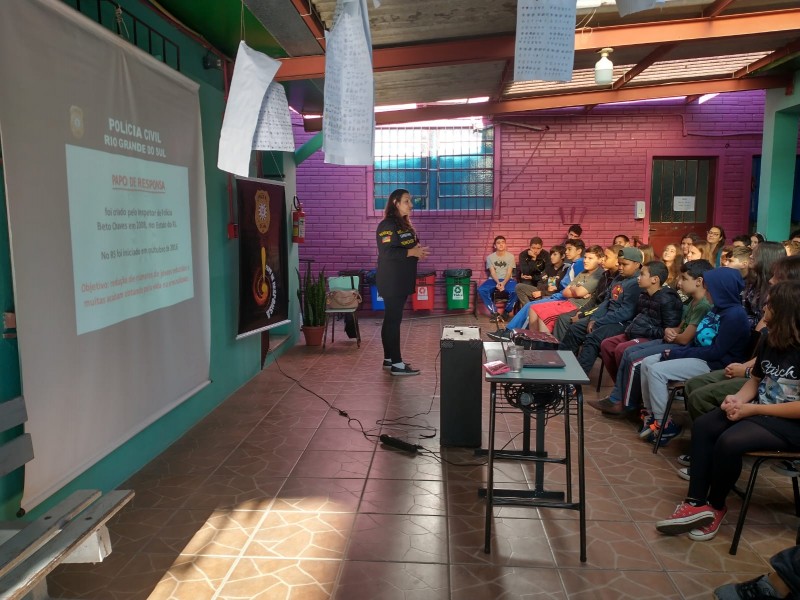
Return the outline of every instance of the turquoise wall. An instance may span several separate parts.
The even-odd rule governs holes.
[[[153,424],[86,471],[30,513],[28,517],[33,518],[75,489],[94,488],[105,490],[113,489],[170,445],[232,393],[253,377],[260,369],[260,336],[256,335],[236,341],[238,301],[238,242],[227,238],[228,210],[228,176],[216,168],[218,139],[225,107],[222,74],[220,70],[203,70],[202,61],[208,50],[174,28],[140,3],[133,0],[120,0],[121,5],[160,33],[178,44],[181,55],[181,73],[200,84],[200,97],[207,200],[211,333],[210,385]],[[13,309],[13,294],[4,189],[0,188],[2,211],[0,218],[0,310]],[[20,394],[19,362],[15,342],[0,341],[0,402]],[[17,511],[22,488],[21,470],[0,479],[0,519],[10,519]],[[296,314],[296,302],[290,308],[290,314]]]

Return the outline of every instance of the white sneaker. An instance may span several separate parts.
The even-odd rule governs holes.
[[[690,467],[684,467],[677,470],[677,473],[679,477],[687,481],[691,480],[690,479]]]

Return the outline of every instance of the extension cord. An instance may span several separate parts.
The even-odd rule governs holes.
[[[412,453],[416,453],[419,447],[415,445],[394,437],[384,434],[380,435],[380,440],[382,444],[389,446]]]

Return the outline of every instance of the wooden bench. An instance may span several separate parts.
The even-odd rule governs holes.
[[[115,490],[104,494],[98,490],[77,490],[38,519],[28,522],[0,523],[0,599],[44,600],[48,598],[46,577],[58,564],[73,562],[101,562],[112,550],[106,523],[134,497],[133,490]],[[30,434],[25,433],[0,446],[0,476],[4,476],[28,463],[33,457],[33,447]],[[27,413],[22,397],[0,404],[0,427],[4,432],[27,422]]]

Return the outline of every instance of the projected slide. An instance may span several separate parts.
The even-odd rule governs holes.
[[[188,170],[183,167],[74,146],[66,145],[66,156],[70,224],[74,273],[74,285],[77,334],[84,334],[193,297],[193,287],[189,203]]]

